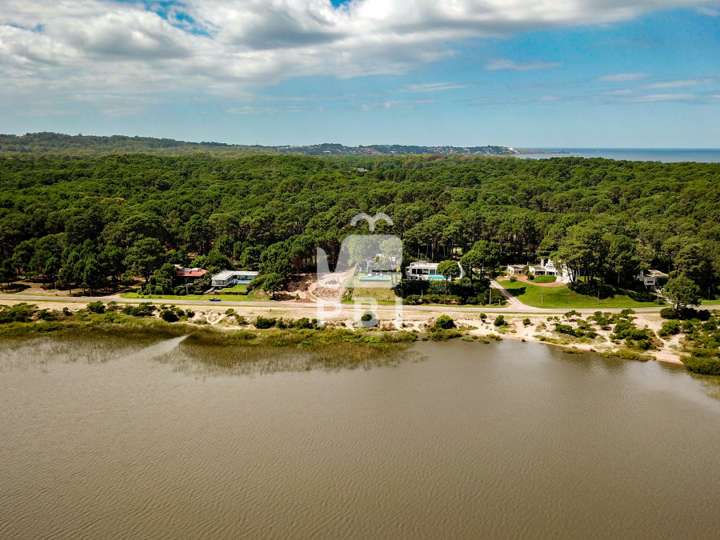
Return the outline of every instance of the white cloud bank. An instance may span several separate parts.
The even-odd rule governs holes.
[[[82,0],[3,0],[0,12],[0,95],[11,96],[63,97],[106,103],[124,96],[143,96],[156,92],[179,91],[206,92],[239,96],[255,85],[271,84],[290,77],[324,75],[345,78],[365,75],[402,73],[418,65],[453,55],[452,45],[461,40],[544,28],[611,23],[630,19],[652,10],[679,7],[704,7],[708,2],[692,0],[552,0],[354,0],[337,9],[327,0],[185,0],[163,10],[162,15],[140,1]],[[552,64],[518,64],[508,61],[491,69],[542,69]]]

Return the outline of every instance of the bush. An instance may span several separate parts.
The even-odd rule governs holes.
[[[526,327],[530,326],[532,323],[530,319],[529,318],[525,318],[524,320],[523,318],[523,325]]]
[[[434,324],[434,329],[441,330],[447,330],[456,328],[456,324],[452,318],[446,315],[440,315],[436,320]]]
[[[318,329],[318,322],[316,318],[311,320],[307,318],[301,318],[291,323],[293,328],[300,329]]]
[[[555,327],[555,331],[559,333],[572,336],[578,338],[586,338],[593,339],[597,337],[597,333],[593,330],[586,324],[582,327],[575,328],[571,325],[556,323]]]
[[[625,319],[621,319],[616,323],[614,331],[611,338],[616,341],[624,340],[626,345],[631,348],[635,348],[643,350],[647,350],[656,348],[656,337],[653,331],[649,329],[639,329],[632,321]]]
[[[713,376],[720,376],[720,360],[713,358],[702,358],[693,356],[682,360],[688,370],[694,373]]]
[[[258,316],[254,324],[257,329],[269,329],[275,327],[277,324],[277,320],[273,318],[267,318],[260,316]]]
[[[696,319],[702,321],[708,321],[711,317],[712,314],[707,310],[699,310],[692,308],[685,308],[680,310],[676,310],[672,308],[663,308],[660,313],[660,314],[663,319],[678,320],[689,320]]]
[[[106,307],[104,303],[100,301],[95,301],[95,302],[88,303],[87,308],[90,312],[98,314],[102,314],[106,312]]]
[[[368,311],[361,316],[361,321],[364,322],[369,322],[373,320],[374,319],[374,315]]]
[[[18,322],[31,322],[37,310],[36,306],[23,303],[11,306],[4,306],[0,307],[0,324]]]
[[[672,336],[680,334],[682,330],[682,325],[679,321],[675,320],[671,320],[666,322],[665,322],[659,332],[659,336],[664,337]]]
[[[483,313],[481,313],[479,317],[480,317],[481,321],[484,322],[487,320],[487,314]]]
[[[153,316],[156,310],[155,306],[149,303],[143,303],[136,305],[128,305],[123,308],[123,313],[127,315],[138,317],[148,317]]]
[[[172,310],[167,309],[169,310],[163,310],[161,313],[161,318],[165,321],[171,323],[176,322],[179,320],[179,316]]]
[[[504,315],[499,315],[495,318],[494,323],[493,323],[495,327],[502,327],[507,326],[507,322],[505,320]]]

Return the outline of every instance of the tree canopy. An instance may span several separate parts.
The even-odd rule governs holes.
[[[316,247],[323,248],[332,261],[348,234],[368,234],[366,223],[352,228],[350,218],[359,213],[387,213],[395,224],[378,224],[377,233],[397,235],[403,239],[405,259],[456,260],[463,256],[467,273],[506,263],[523,263],[550,256],[566,262],[578,279],[601,279],[614,284],[629,283],[640,269],[657,268],[666,272],[680,271],[699,286],[703,295],[713,295],[720,280],[720,165],[692,163],[669,164],[574,158],[539,160],[496,158],[420,156],[376,157],[357,156],[324,158],[289,155],[251,155],[232,157],[198,154],[171,156],[135,154],[80,157],[32,154],[0,157],[0,260],[4,261],[3,279],[15,275],[92,289],[130,272],[147,280],[166,263],[189,264],[218,269],[229,265],[276,274],[273,283],[283,282],[291,272],[314,271]]]

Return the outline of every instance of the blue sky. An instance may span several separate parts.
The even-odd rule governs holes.
[[[91,0],[76,9],[30,1],[8,0],[9,6],[0,17],[0,75],[6,83],[0,91],[0,132],[56,131],[74,133],[141,135],[250,144],[308,144],[317,142],[479,145],[500,144],[522,147],[720,147],[720,2],[653,0],[613,8],[598,0],[504,0],[457,0],[448,6],[427,0],[357,0],[330,4],[329,0],[223,0],[150,2]]]

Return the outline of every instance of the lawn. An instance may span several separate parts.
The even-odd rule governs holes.
[[[626,294],[617,294],[611,297],[600,299],[594,296],[584,295],[570,290],[567,286],[559,287],[541,287],[524,282],[499,281],[501,285],[520,301],[528,306],[553,309],[578,308],[582,309],[625,308],[656,307],[658,303],[639,301],[635,300]]]
[[[380,305],[395,304],[397,297],[392,289],[380,288],[353,288],[353,300],[344,300],[343,303],[354,303],[355,299],[366,298],[372,298]]]

